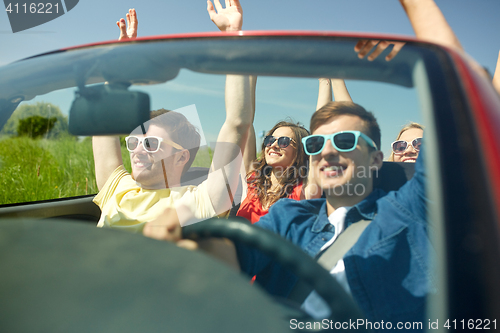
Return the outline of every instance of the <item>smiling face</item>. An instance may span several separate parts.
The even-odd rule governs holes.
[[[420,152],[415,150],[413,146],[409,144],[406,150],[401,154],[394,154],[394,162],[406,162],[411,163],[411,162],[415,163],[419,153]],[[423,138],[423,130],[418,128],[410,128],[403,132],[398,139],[403,141],[410,142],[416,138]]]
[[[292,130],[288,127],[278,127],[274,132],[270,134],[276,138],[284,136],[292,138],[294,140],[285,148],[279,148],[277,139],[270,147],[265,147],[265,157],[266,163],[274,168],[279,167],[285,168],[293,164],[297,152],[296,147],[297,143]]]
[[[351,206],[362,200],[372,191],[373,187],[372,171],[381,166],[383,157],[382,152],[374,150],[370,148],[364,139],[359,138],[355,150],[348,152],[338,152],[332,145],[330,140],[327,141],[325,146],[321,153],[311,156],[311,167],[314,173],[315,182],[320,186],[326,195],[329,203],[338,207],[347,206]],[[364,123],[358,116],[350,115],[341,115],[335,117],[318,127],[313,134],[321,134],[326,135],[349,130],[360,131],[367,134]]]
[[[175,184],[177,181],[177,174],[179,170],[175,170],[175,153],[179,152],[163,141],[160,145],[159,150],[155,153],[149,153],[145,151],[142,143],[135,148],[130,154],[131,161],[132,175],[133,179],[140,183],[142,188],[152,189],[165,188],[167,184]],[[153,136],[161,137],[165,140],[171,140],[169,135],[165,129],[152,124],[148,129],[146,135],[137,135],[138,137]],[[183,172],[181,167],[180,172]]]

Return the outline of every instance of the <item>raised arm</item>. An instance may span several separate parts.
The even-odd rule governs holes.
[[[399,0],[409,19],[417,38],[423,40],[447,46],[463,52],[463,48],[458,39],[439,8],[433,0]]]
[[[329,78],[319,78],[319,83],[318,96],[316,110],[318,110],[329,102],[333,101],[332,100],[332,95],[331,82]]]
[[[256,160],[257,156],[256,139],[255,130],[253,126],[254,117],[255,113],[255,106],[256,96],[255,98],[257,76],[250,76],[250,97],[252,118],[251,119],[251,125],[248,131],[248,134],[243,155],[243,161],[245,168],[246,172],[250,172],[253,168],[252,163]]]
[[[223,8],[219,0],[214,0],[214,4],[209,0],[207,0],[207,11],[210,18],[220,31],[239,31],[242,29],[243,17],[243,10],[239,1],[240,0],[226,0],[226,8]],[[257,76],[250,76],[251,101],[252,105],[251,111],[252,113],[251,125],[248,132],[243,157],[243,162],[247,173],[252,170],[252,163],[256,158],[256,140],[255,131],[253,126],[253,122],[255,111],[255,98],[256,84]]]
[[[96,181],[99,191],[103,187],[107,180],[115,169],[119,166],[123,164],[120,145],[118,137],[106,136],[94,136],[92,140],[96,179]],[[134,39],[137,35],[137,29],[138,23],[135,9],[129,9],[129,12],[126,14],[127,22],[123,18],[116,22],[120,30],[119,40]]]
[[[219,133],[215,149],[210,173],[207,180],[210,197],[214,206],[215,211],[219,214],[231,208],[232,199],[228,194],[228,187],[234,195],[237,187],[240,171],[242,171],[242,152],[244,153],[247,141],[248,134],[253,118],[251,98],[250,79],[248,76],[235,75],[226,75],[225,97],[226,107],[226,119]]]
[[[340,79],[333,79],[332,77],[331,82],[332,88],[334,101],[345,101],[352,102],[352,99],[348,91],[344,80]]]
[[[319,83],[318,98],[316,110],[320,109],[322,107],[328,103],[332,101],[332,90],[333,92],[333,97],[335,101],[348,101],[352,102],[352,99],[348,91],[344,80],[338,79],[320,78]]]
[[[110,176],[117,167],[123,164],[120,145],[119,141],[119,137],[107,136],[94,136],[92,139],[94,161],[96,180],[98,190],[101,190]]]
[[[500,94],[500,51],[497,60],[497,62],[495,72],[493,78],[493,85],[498,93]]]
[[[434,0],[400,0],[400,2],[407,15],[414,30],[417,38],[423,40],[435,43],[455,49],[456,51],[466,54],[457,37],[448,23]],[[471,66],[476,72],[489,80],[490,78],[489,74],[473,59],[469,56],[466,57]]]
[[[318,98],[316,110],[318,110],[332,100],[332,90],[333,92],[333,97],[335,101],[348,101],[352,102],[352,99],[348,91],[344,80],[340,79],[320,78],[319,83]],[[312,174],[312,169],[309,169],[309,172],[306,184],[304,186],[301,195],[301,199],[311,199],[320,198],[322,194],[320,187],[316,185],[316,183]]]

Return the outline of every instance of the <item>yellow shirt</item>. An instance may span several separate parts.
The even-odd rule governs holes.
[[[201,183],[199,186],[185,186],[166,189],[154,190],[148,190],[140,187],[126,170],[123,166],[119,166],[111,175],[102,189],[93,200],[98,205],[101,210],[101,216],[97,226],[119,228],[130,232],[141,233],[145,223],[153,221],[168,207],[176,208],[182,206],[184,211],[187,207],[197,221],[215,216],[216,214],[208,194],[206,182]]]

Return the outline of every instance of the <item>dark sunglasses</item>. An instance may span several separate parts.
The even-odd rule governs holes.
[[[168,144],[177,149],[182,150],[182,146],[179,145],[169,140],[164,139],[160,137],[153,136],[143,137],[129,136],[125,138],[127,150],[133,152],[138,146],[138,145],[142,143],[144,150],[149,153],[156,153],[160,148],[161,141]]]
[[[422,138],[416,138],[411,141],[408,142],[403,140],[398,140],[392,143],[391,146],[394,153],[395,154],[402,154],[406,151],[410,144],[414,149],[415,151],[419,151],[422,143]]]
[[[267,147],[271,147],[277,139],[278,148],[285,148],[289,146],[291,142],[295,141],[292,138],[284,136],[277,138],[273,136],[266,136],[264,140],[264,146]]]
[[[361,137],[373,148],[377,149],[377,147],[373,140],[363,133],[359,131],[342,131],[333,134],[325,135],[311,135],[306,137],[302,139],[302,141],[306,154],[311,155],[315,155],[319,154],[323,150],[325,146],[327,141],[330,140],[333,146],[337,151],[342,152],[348,152],[352,151],[356,148],[358,141],[359,137]]]

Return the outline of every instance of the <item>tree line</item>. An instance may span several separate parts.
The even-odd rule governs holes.
[[[50,103],[39,102],[32,104],[22,104],[16,109],[1,131],[0,134],[11,136],[27,136],[33,138],[45,138],[52,139],[59,138],[63,136],[69,136],[68,125],[68,118],[61,111],[59,107]]]

